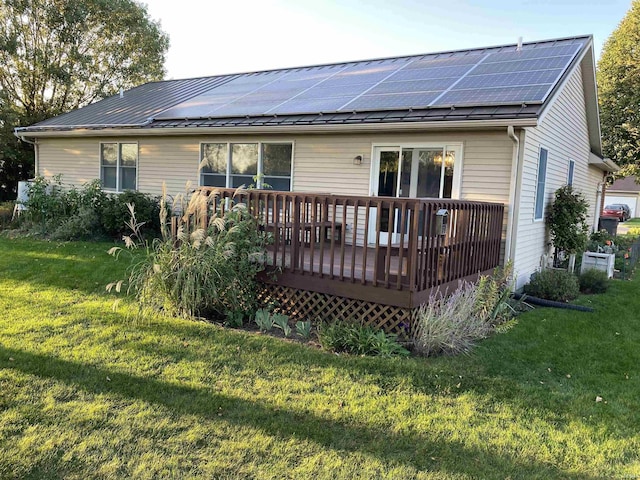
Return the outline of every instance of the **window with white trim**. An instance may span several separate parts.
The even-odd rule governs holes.
[[[569,164],[567,181],[567,185],[572,186],[574,181],[575,160],[569,160]]]
[[[100,174],[101,184],[104,189],[120,192],[126,190],[137,190],[137,184],[138,143],[115,143],[100,143]]]
[[[545,189],[548,151],[544,148],[540,148],[537,178],[537,184],[535,202],[535,212],[534,219],[539,220],[543,218],[544,214]]]
[[[276,190],[291,191],[291,172],[293,149],[293,143],[263,142],[256,143],[202,143],[200,159],[200,186],[206,186],[236,188],[242,185],[255,185],[259,188],[270,188]]]

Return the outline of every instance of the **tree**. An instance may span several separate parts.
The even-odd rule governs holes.
[[[551,235],[552,243],[556,250],[555,258],[557,263],[559,259],[559,253],[563,252],[567,254],[575,254],[583,250],[586,244],[588,237],[588,226],[586,222],[587,218],[588,204],[581,194],[573,190],[572,186],[567,185],[558,189],[555,193],[555,200],[548,210],[546,223]]]
[[[633,0],[631,8],[604,45],[598,64],[597,74],[603,145],[605,155],[621,165],[625,174],[640,174],[640,0]]]
[[[115,93],[121,88],[126,89],[149,81],[162,79],[164,75],[164,59],[169,39],[157,23],[150,18],[145,7],[132,0],[3,0],[0,4],[0,119],[0,162],[4,162],[0,175],[0,199],[10,196],[16,184],[3,186],[5,171],[25,169],[15,165],[26,165],[32,169],[32,148],[23,144],[17,145],[11,131],[15,126],[32,124],[80,107]]]

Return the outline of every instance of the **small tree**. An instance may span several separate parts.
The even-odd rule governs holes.
[[[547,216],[547,223],[551,236],[552,242],[556,250],[555,255],[556,264],[558,261],[559,253],[574,254],[584,249],[588,238],[588,227],[586,223],[587,215],[588,203],[580,193],[574,192],[572,186],[567,185],[557,190],[555,194],[555,199],[553,204],[549,209]]]

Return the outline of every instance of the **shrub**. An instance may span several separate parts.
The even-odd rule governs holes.
[[[14,206],[14,202],[0,202],[0,230],[1,230],[9,226],[13,215]]]
[[[207,228],[200,228],[188,234],[183,224],[179,226],[176,242],[166,232],[167,211],[163,200],[161,204],[160,216],[164,237],[153,241],[147,248],[145,258],[132,268],[129,278],[129,291],[135,293],[142,308],[148,308],[185,316],[202,315],[229,316],[229,311],[235,315],[251,315],[255,310],[256,286],[255,276],[262,268],[265,253],[266,235],[259,230],[256,219],[252,217],[244,204],[232,202],[226,212],[219,211],[213,215]],[[129,205],[132,218],[129,223],[135,232],[124,238],[128,247],[135,248],[139,237],[140,223],[136,219],[134,205]],[[205,209],[213,198],[199,195],[196,191],[189,202],[188,212],[196,211],[203,202]],[[117,255],[121,249],[117,247],[110,250],[110,254]]]
[[[511,319],[514,315],[514,311],[511,307],[508,301],[512,292],[511,284],[513,272],[513,265],[510,260],[503,268],[497,267],[491,276],[481,276],[476,283],[476,304],[474,314],[480,317],[481,320],[494,326],[505,322]]]
[[[577,277],[573,274],[564,270],[545,269],[534,273],[531,277],[530,281],[524,288],[525,293],[529,295],[549,300],[563,302],[567,302],[576,298],[579,293],[579,283]]]
[[[433,294],[427,304],[422,305],[418,311],[412,334],[414,349],[419,355],[430,356],[441,354],[450,355],[468,352],[472,347],[475,340],[486,337],[491,329],[491,324],[482,317],[478,302],[478,290],[476,284],[465,282],[450,296]]]
[[[381,330],[377,330],[371,327],[345,322],[334,322],[332,323],[320,323],[318,330],[318,339],[320,344],[324,349],[336,352],[343,352],[360,355],[367,355],[387,357],[399,355],[409,355],[409,351],[397,342],[397,335],[387,334]]]
[[[558,260],[558,253],[563,252],[570,254],[574,254],[582,251],[587,242],[588,234],[588,226],[586,222],[588,207],[588,203],[580,193],[576,193],[571,186],[568,185],[556,190],[554,203],[549,207],[546,220],[550,233],[553,245],[556,249],[556,263]]]
[[[51,238],[55,240],[85,240],[98,238],[101,226],[98,214],[93,208],[83,205],[75,215],[69,216],[61,219],[59,226],[52,231]]]
[[[120,194],[114,195],[109,195],[101,206],[100,211],[101,226],[107,236],[119,238],[128,233],[126,223],[130,215],[128,207],[129,204],[134,204],[137,220],[144,223],[139,230],[142,236],[160,237],[160,203],[158,199],[140,192],[131,191],[127,191]]]
[[[476,283],[462,282],[457,290],[450,297],[437,292],[431,295],[428,303],[421,306],[410,333],[416,353],[426,356],[441,354],[457,354],[469,351],[476,340],[486,337],[492,330],[508,323],[516,315],[516,310],[511,304],[511,287],[513,268],[510,261],[505,267],[495,269],[493,275],[480,277]]]
[[[606,272],[601,270],[593,269],[588,269],[579,276],[579,283],[580,291],[584,293],[592,293],[594,294],[606,292],[609,286],[609,280]]]
[[[23,229],[31,233],[49,235],[56,239],[66,240],[83,239],[97,239],[105,237],[121,238],[126,231],[125,223],[129,217],[127,205],[132,203],[135,207],[138,220],[141,224],[139,234],[144,235],[160,236],[159,213],[159,200],[143,193],[129,191],[119,194],[109,194],[103,191],[99,180],[88,182],[79,189],[73,187],[63,188],[60,175],[50,180],[40,176],[29,185],[29,199],[21,223]]]

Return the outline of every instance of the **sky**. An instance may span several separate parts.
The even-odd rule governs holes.
[[[631,6],[631,0],[361,0],[262,0],[146,0],[149,14],[171,38],[165,66],[168,79],[204,76],[415,54],[516,43],[521,36],[525,42],[593,33],[597,58],[603,44]]]

